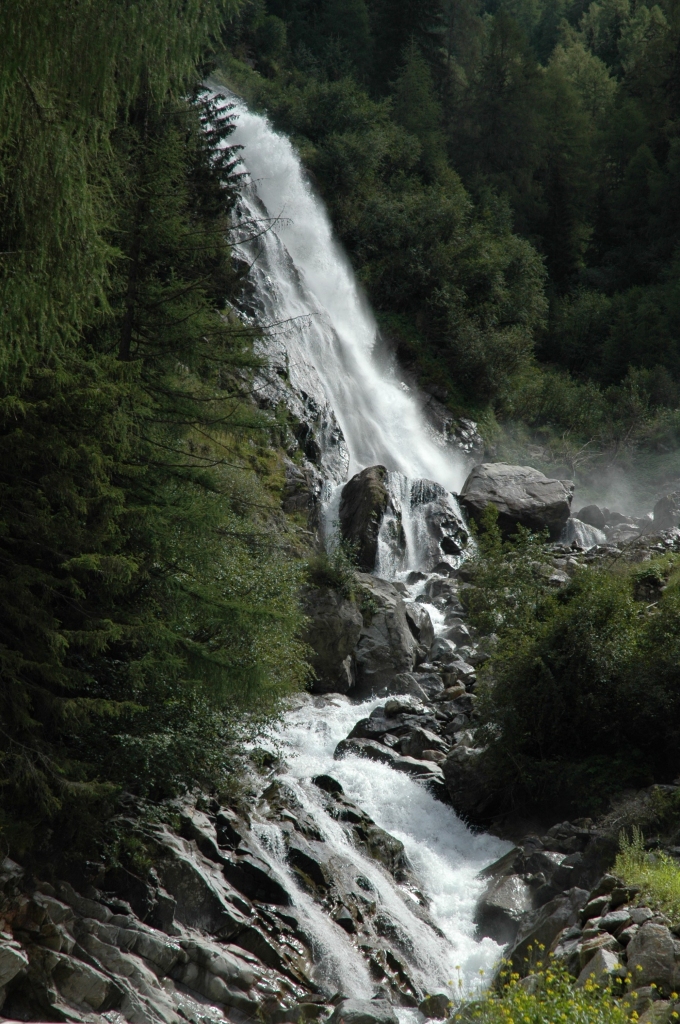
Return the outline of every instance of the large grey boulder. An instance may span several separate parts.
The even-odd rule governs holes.
[[[679,526],[680,524],[680,491],[676,491],[662,497],[654,506],[653,515],[653,523],[648,532],[655,532],[669,530]]]
[[[332,692],[347,693],[355,682],[351,656],[359,639],[363,624],[363,618],[356,604],[329,587],[308,589],[303,596],[304,608],[308,618],[308,623],[305,639],[315,653],[311,661],[316,677],[311,691],[319,694]]]
[[[378,537],[381,524],[390,501],[389,493],[386,485],[387,469],[383,466],[375,466],[364,469],[353,477],[342,489],[339,511],[340,527],[342,539],[356,546],[358,564],[367,571],[374,570],[378,547]]]
[[[475,917],[479,937],[489,937],[503,945],[513,941],[516,937],[521,923],[528,912],[533,909],[532,891],[530,887],[519,875],[511,874],[503,877],[492,879],[477,905]]]
[[[499,526],[505,534],[511,533],[518,524],[536,531],[548,529],[552,539],[557,540],[569,516],[574,489],[573,481],[549,479],[542,473],[530,467],[509,465],[501,463],[485,463],[473,468],[463,486],[459,499],[462,506],[477,521],[489,504],[495,505],[499,513]]]
[[[636,985],[655,985],[667,991],[673,987],[675,979],[675,952],[673,938],[668,928],[650,921],[642,925],[631,940],[627,948],[627,963]]]
[[[550,950],[558,936],[567,928],[578,923],[581,912],[588,899],[589,892],[575,887],[557,897],[543,906],[539,912],[523,921],[516,939],[506,954],[514,969],[521,972],[525,969],[531,953],[542,945],[546,952]],[[594,948],[593,955],[598,950]]]
[[[409,673],[414,666],[417,644],[408,623],[404,600],[398,589],[388,582],[366,574],[358,573],[357,580],[366,597],[364,604],[364,623],[354,655],[356,667],[357,688],[367,693],[389,693],[397,684],[396,677],[404,673]],[[366,607],[372,607],[368,613]]]

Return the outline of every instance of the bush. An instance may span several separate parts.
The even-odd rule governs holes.
[[[575,988],[571,977],[564,966],[550,956],[546,963],[539,961],[530,976],[524,979],[507,968],[501,971],[500,980],[503,985],[500,991],[491,989],[480,999],[463,1007],[453,1015],[453,1020],[468,1024],[548,1024],[628,1024],[628,1013],[609,987],[601,987],[590,981],[582,988]]]
[[[642,897],[674,920],[680,919],[680,867],[677,862],[663,852],[646,852],[642,831],[634,826],[630,838],[623,831],[620,838],[620,852],[617,856],[613,871],[629,885],[640,887]]]
[[[487,748],[480,765],[500,803],[550,807],[551,813],[589,813],[600,809],[621,789],[675,778],[680,768],[678,733],[680,725],[680,598],[671,560],[661,559],[645,568],[645,578],[670,580],[653,611],[635,599],[640,570],[633,567],[579,569],[568,585],[556,594],[546,582],[546,554],[536,539],[521,531],[514,541],[502,543],[493,522],[488,522],[472,572],[474,587],[464,592],[472,623],[486,633],[492,629],[499,636],[494,655],[481,674],[479,702]]]

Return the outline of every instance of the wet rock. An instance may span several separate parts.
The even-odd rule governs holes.
[[[500,463],[484,463],[474,468],[465,482],[459,498],[461,504],[473,518],[478,519],[488,504],[494,504],[499,510],[499,525],[505,534],[510,533],[520,524],[535,531],[548,530],[552,540],[558,538],[569,516],[574,487],[573,482],[551,479],[531,467],[513,466]]]
[[[419,778],[432,778],[443,779],[442,772],[438,765],[431,761],[421,760],[405,755],[395,759],[391,766],[396,770],[401,771]]]
[[[398,1024],[398,1018],[392,1005],[385,1000],[363,1000],[348,998],[341,1001],[336,1007],[327,1024]]]
[[[405,604],[405,612],[407,621],[413,635],[417,642],[429,648],[434,641],[435,635],[434,628],[429,614],[426,609],[417,604],[411,603]]]
[[[627,952],[628,969],[635,980],[635,985],[656,985],[667,991],[672,989],[675,978],[675,952],[672,935],[667,927],[649,921],[641,926],[628,945]]]
[[[480,768],[480,758],[483,752],[481,748],[471,746],[464,742],[459,742],[448,756],[443,766],[443,774],[451,804],[460,815],[475,823],[482,821],[491,804],[488,788]]]
[[[351,656],[359,639],[363,625],[363,618],[356,604],[345,598],[335,590],[329,587],[309,589],[303,595],[303,606],[308,619],[308,624],[305,639],[315,653],[311,661],[316,677],[311,689],[313,693],[348,692],[354,684],[354,671]]]
[[[364,618],[364,623],[354,655],[357,674],[357,686],[364,693],[392,692],[396,677],[403,673],[409,673],[414,666],[416,643],[408,624],[403,597],[392,584],[365,574],[357,574],[357,580],[376,609]]]
[[[352,478],[343,488],[341,498],[339,511],[340,527],[342,538],[349,543],[356,546],[358,563],[364,570],[371,571],[375,567],[380,526],[389,504],[389,493],[386,485],[387,471],[384,466],[374,466],[363,470]]]
[[[337,745],[334,752],[334,758],[338,759],[350,755],[364,757],[394,766],[398,755],[390,748],[374,741],[360,738],[352,738],[340,741]]]
[[[477,905],[475,920],[479,937],[490,937],[500,944],[504,945],[511,942],[516,938],[521,921],[533,907],[531,887],[518,875],[512,874],[492,880]]]
[[[419,544],[423,567],[430,570],[436,565],[448,558],[455,558],[461,554],[468,542],[468,533],[454,496],[439,484],[429,480],[414,480],[411,486],[411,505],[412,513],[425,527],[425,531],[420,531]]]
[[[249,899],[285,906],[291,904],[289,895],[281,884],[272,873],[267,863],[255,855],[247,852],[237,852],[226,855],[223,864],[223,873],[230,884]]]

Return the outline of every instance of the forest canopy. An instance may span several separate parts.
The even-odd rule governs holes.
[[[626,436],[663,449],[677,444],[680,395],[680,308],[678,301],[680,106],[680,11],[673,0],[651,5],[623,0],[249,0],[238,17],[224,64],[227,77],[268,110],[275,123],[293,133],[389,336],[398,344],[402,359],[416,365],[424,382],[444,382],[453,411],[494,411],[496,416],[616,444]]]

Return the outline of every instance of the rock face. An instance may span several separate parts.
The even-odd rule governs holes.
[[[344,487],[342,491],[339,512],[341,536],[345,541],[357,546],[357,556],[359,564],[363,569],[370,571],[375,567],[380,527],[389,503],[389,493],[386,486],[387,469],[383,466],[372,466],[355,475]]]
[[[356,604],[330,588],[314,588],[304,593],[304,608],[309,620],[305,639],[315,652],[312,662],[316,677],[311,690],[316,693],[340,692],[347,693],[354,685],[355,679],[352,655],[360,636],[363,624],[363,618]]]
[[[557,540],[569,516],[574,484],[570,481],[550,479],[531,467],[513,466],[500,463],[484,463],[474,468],[465,482],[459,498],[461,504],[473,518],[478,519],[488,504],[494,504],[499,510],[499,525],[505,533],[511,533],[519,523],[535,531],[548,529],[552,540]]]
[[[479,902],[476,913],[476,923],[480,937],[490,937],[499,943],[505,945],[515,939],[521,922],[526,913],[533,908],[532,891],[529,885],[519,876],[514,874],[492,880]]]
[[[403,596],[394,585],[369,575],[358,573],[357,579],[374,610],[365,616],[364,625],[354,654],[356,666],[357,688],[366,693],[389,693],[396,676],[409,671],[414,667],[416,642],[408,622]]]

